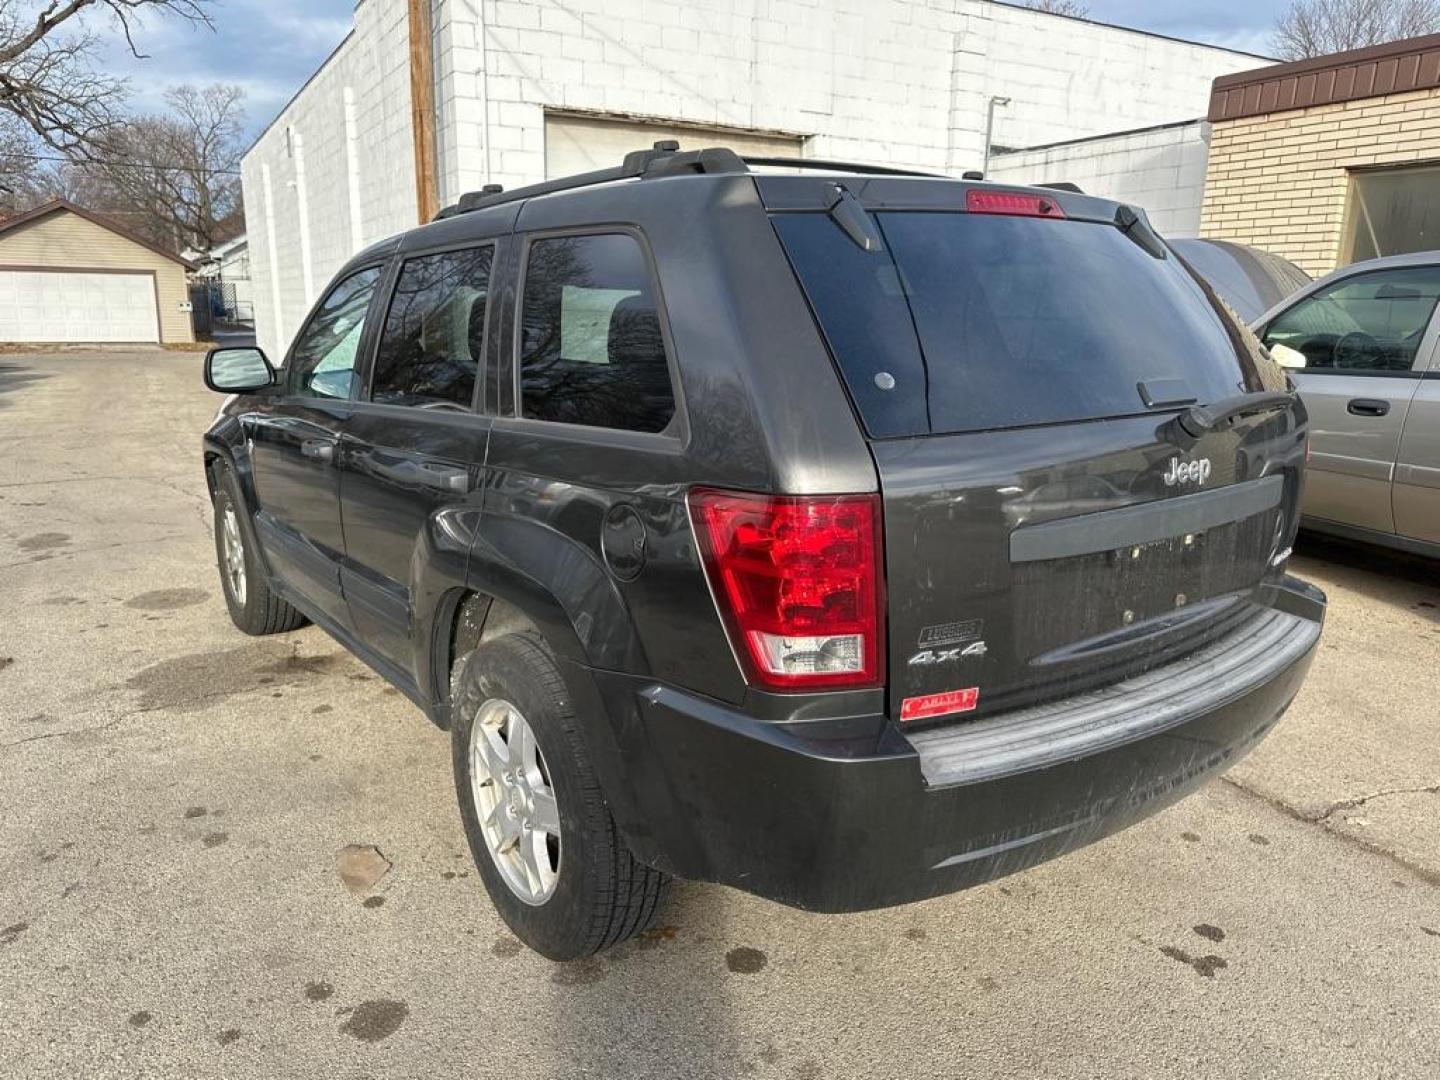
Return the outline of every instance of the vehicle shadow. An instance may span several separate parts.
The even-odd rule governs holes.
[[[49,378],[48,373],[39,371],[22,361],[7,358],[0,354],[0,409],[7,405],[6,397],[31,383]]]
[[[1291,569],[1303,577],[1315,574],[1374,600],[1440,620],[1440,562],[1417,555],[1302,530],[1295,545],[1296,562]]]
[[[745,963],[764,966],[764,954],[754,950],[735,950],[725,939],[734,895],[722,887],[695,882],[673,882],[653,929],[594,958],[553,966],[550,977],[550,1033],[553,1061],[565,1063],[557,1075],[592,1077],[643,1075],[736,1076],[755,1071],[758,1047],[746,1040],[736,1023],[735,980],[745,978]],[[734,957],[744,954],[738,967]]]

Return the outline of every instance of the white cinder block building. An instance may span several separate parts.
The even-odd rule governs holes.
[[[994,180],[1018,183],[1073,182],[1087,192],[1143,206],[1156,227],[1166,236],[1189,237],[1199,236],[1211,127],[1205,120],[1190,120],[1113,134],[992,153],[987,174]]]
[[[952,172],[982,167],[989,101],[1009,99],[994,109],[994,147],[1027,147],[1168,123],[1203,113],[1214,77],[1256,66],[1254,56],[984,0],[433,0],[429,13],[434,96],[434,182],[442,205],[489,182],[512,186],[619,162],[622,153],[670,137],[688,146],[725,144],[745,153],[865,161]],[[243,181],[260,342],[278,355],[333,271],[359,247],[417,224],[420,206],[411,88],[410,14],[406,0],[358,0],[353,31],[262,135],[243,161]]]

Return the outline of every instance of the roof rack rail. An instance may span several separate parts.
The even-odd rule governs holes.
[[[869,164],[798,158],[742,157],[728,148],[720,147],[681,152],[677,141],[663,140],[655,143],[651,149],[627,153],[621,165],[525,186],[506,191],[499,184],[488,184],[479,190],[463,194],[456,203],[441,210],[434,220],[440,220],[505,203],[627,179],[647,179],[686,174],[715,174],[748,172],[751,165],[845,172],[862,174],[946,178],[939,174]]]
[[[741,160],[747,165],[794,168],[846,172],[868,175],[889,175],[949,179],[944,174],[897,168],[887,166],[820,159],[742,156]]]
[[[674,139],[655,142],[652,149],[633,151],[626,155],[621,165],[524,186],[506,192],[498,185],[487,185],[479,191],[464,193],[457,203],[441,210],[436,221],[473,211],[515,201],[627,179],[646,178],[693,173],[746,172],[745,163],[732,151],[726,148],[713,148],[682,152]]]
[[[1084,194],[1083,190],[1077,185],[1072,182],[1064,181],[1041,183],[1032,185],[1036,187],[1062,191],[1077,194]]]

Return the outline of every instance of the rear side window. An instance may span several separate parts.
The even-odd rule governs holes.
[[[675,406],[658,313],[644,254],[637,240],[627,233],[544,238],[530,244],[524,282],[520,324],[521,415],[535,419],[649,433],[660,432],[670,423]]]
[[[1156,259],[1111,224],[1002,215],[940,212],[888,212],[876,214],[888,251],[864,253],[824,214],[778,215],[774,221],[869,432],[878,437],[1007,428],[1146,413],[1139,383],[1178,380],[1199,403],[1229,397],[1246,387],[1244,332],[1226,319],[1177,259]]]
[[[449,405],[470,408],[473,402],[478,368],[482,354],[493,247],[485,247],[410,258],[403,265],[379,343],[372,382],[372,400],[383,403],[422,406]]]

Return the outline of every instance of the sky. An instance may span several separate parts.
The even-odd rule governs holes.
[[[160,110],[165,89],[172,84],[222,82],[239,84],[246,90],[248,127],[252,136],[262,130],[349,31],[356,0],[213,0],[214,30],[193,27],[174,19],[148,18],[136,34],[137,44],[149,58],[136,61],[117,40],[106,47],[105,67],[131,79],[133,109]],[[1092,19],[1267,55],[1271,26],[1289,0],[1085,0]]]

